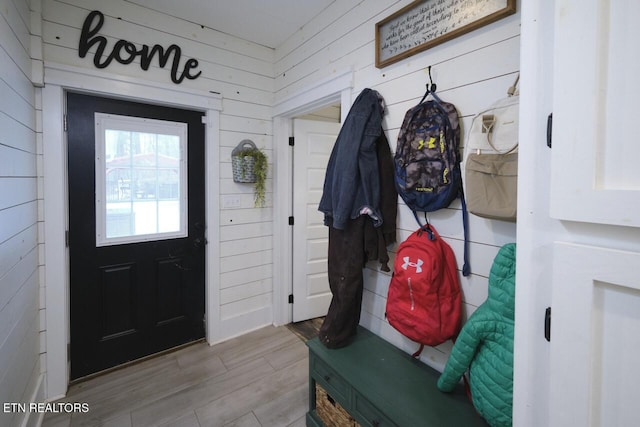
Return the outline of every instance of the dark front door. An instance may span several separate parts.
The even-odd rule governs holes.
[[[67,108],[71,342],[71,378],[75,379],[204,337],[205,236],[204,157],[204,136],[203,113],[73,93],[67,93]]]

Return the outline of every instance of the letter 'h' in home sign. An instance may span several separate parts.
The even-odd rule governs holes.
[[[139,48],[134,44],[128,41],[120,39],[114,45],[111,52],[105,56],[107,41],[105,37],[97,35],[104,23],[104,15],[98,11],[91,11],[85,20],[82,29],[78,51],[80,57],[84,58],[92,46],[97,45],[93,61],[97,68],[106,68],[114,59],[121,64],[131,64],[139,55],[140,59],[140,65],[143,70],[148,70],[152,60],[157,54],[159,66],[164,69],[173,53],[173,60],[171,66],[171,80],[178,85],[186,78],[193,80],[200,76],[202,72],[192,73],[198,66],[198,61],[194,59],[188,59],[180,72],[179,65],[181,57],[181,48],[173,43],[166,50],[157,44],[150,48],[148,45],[143,45]]]

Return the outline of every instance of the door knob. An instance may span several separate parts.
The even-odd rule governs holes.
[[[206,238],[202,237],[202,238],[199,237],[194,239],[193,244],[194,247],[199,249],[200,248],[204,247],[207,243],[207,242]]]

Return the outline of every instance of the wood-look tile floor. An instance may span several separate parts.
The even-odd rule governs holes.
[[[303,340],[286,327],[266,327],[240,337],[212,346],[200,343],[72,385],[64,402],[88,403],[88,413],[60,414],[47,414],[42,425],[46,427],[91,426],[118,427],[202,427],[206,426],[245,427],[301,427],[305,425],[305,415],[308,409],[308,350]]]

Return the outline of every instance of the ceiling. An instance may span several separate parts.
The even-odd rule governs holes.
[[[127,1],[201,25],[271,48],[276,48],[302,27],[336,0],[185,0],[129,0]]]

